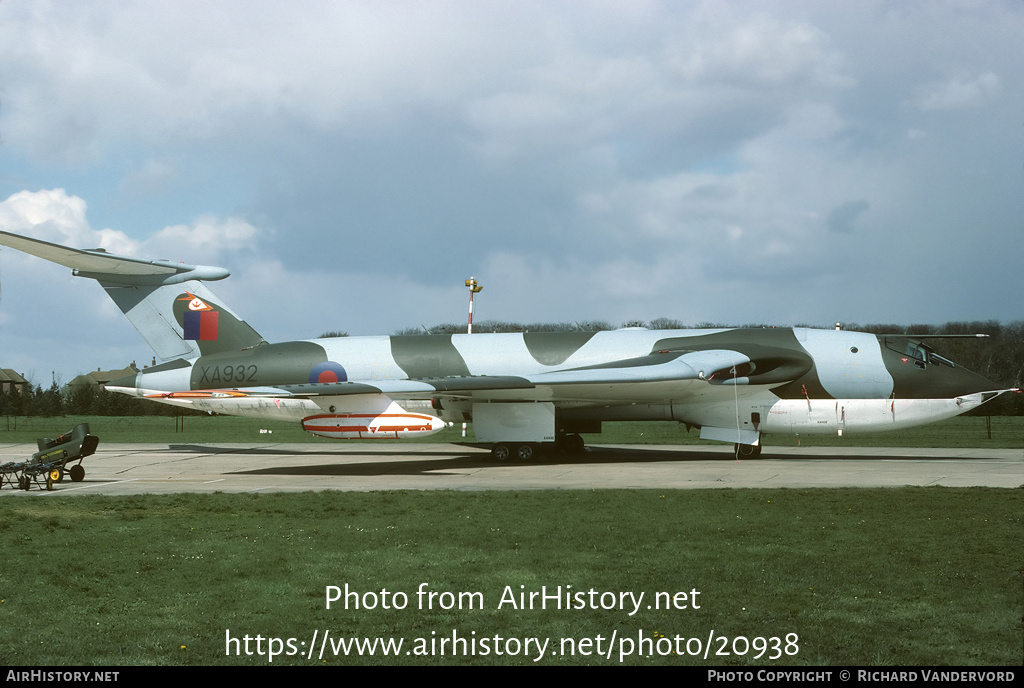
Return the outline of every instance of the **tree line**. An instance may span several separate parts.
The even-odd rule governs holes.
[[[93,385],[59,386],[53,383],[48,389],[37,386],[31,387],[27,393],[9,392],[0,393],[0,416],[30,416],[49,417],[69,415],[128,416],[155,416],[202,415],[202,412],[157,403],[109,391]]]

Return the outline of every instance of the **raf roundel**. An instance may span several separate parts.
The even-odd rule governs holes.
[[[338,363],[332,361],[328,361],[319,364],[312,369],[309,376],[309,383],[325,383],[346,382],[348,378],[345,369]]]

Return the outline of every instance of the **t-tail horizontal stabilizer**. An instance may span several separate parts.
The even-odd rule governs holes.
[[[102,249],[80,250],[0,231],[0,245],[11,247],[72,269],[75,276],[96,279],[161,359],[190,358],[227,351],[236,351],[260,344],[262,337],[215,297],[201,282],[226,278],[230,273],[224,268],[166,261],[150,261],[111,254]]]

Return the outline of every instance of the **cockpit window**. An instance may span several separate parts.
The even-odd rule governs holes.
[[[902,356],[924,363],[939,364],[955,367],[954,363],[948,359],[937,354],[930,348],[918,341],[912,339],[891,337],[887,337],[885,340],[886,347],[898,353]]]
[[[928,349],[918,342],[911,340],[900,338],[886,338],[886,347],[906,357],[922,361],[927,361],[927,355]]]

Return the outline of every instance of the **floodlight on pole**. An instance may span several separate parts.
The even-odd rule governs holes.
[[[465,286],[470,289],[469,298],[468,327],[467,331],[470,335],[472,331],[473,313],[474,295],[482,290],[482,286],[479,286],[475,276],[471,276],[469,279],[465,280]]]
[[[468,324],[467,333],[472,334],[473,307],[474,301],[474,295],[482,291],[482,287],[478,283],[474,275],[465,281],[465,286],[470,289],[469,296],[469,301]],[[462,422],[462,436],[464,439],[467,435],[467,423]]]

